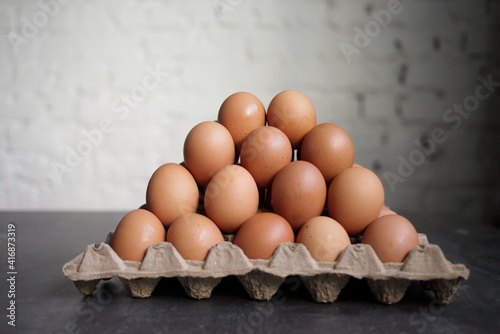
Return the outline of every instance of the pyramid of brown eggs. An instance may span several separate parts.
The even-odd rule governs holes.
[[[384,189],[378,177],[370,170],[354,164],[354,148],[351,138],[340,126],[330,123],[316,124],[316,113],[313,105],[305,95],[296,91],[286,90],[273,97],[267,109],[257,97],[247,92],[238,92],[228,97],[221,105],[217,121],[207,121],[197,124],[187,135],[184,145],[184,164],[168,163],[161,166],[154,172],[148,184],[145,206],[126,215],[116,229],[111,246],[123,260],[141,261],[148,246],[163,241],[171,242],[183,257],[190,260],[204,260],[210,248],[216,244],[224,241],[223,233],[235,233],[234,242],[250,259],[269,259],[279,244],[286,242],[303,243],[317,261],[335,261],[337,257],[350,243],[350,237],[364,233],[362,241],[371,244],[383,262],[401,262],[410,250],[419,245],[417,232],[410,222],[401,216],[380,217],[394,212],[384,209]]]
[[[222,103],[216,121],[205,121],[194,126],[184,140],[184,163],[167,163],[158,167],[149,180],[146,193],[146,203],[140,208],[127,213],[110,236],[106,246],[116,259],[108,263],[141,263],[154,278],[162,277],[162,272],[149,268],[156,260],[146,260],[145,256],[165,251],[157,251],[165,245],[186,263],[213,263],[206,256],[224,249],[232,255],[224,258],[224,263],[234,269],[223,272],[206,270],[201,276],[247,275],[261,265],[260,261],[274,261],[275,265],[293,268],[293,263],[326,263],[327,272],[338,269],[343,276],[342,262],[355,271],[356,263],[374,261],[374,266],[392,275],[377,276],[377,270],[357,276],[387,279],[395,276],[391,270],[394,263],[400,269],[405,268],[404,261],[425,243],[410,221],[384,205],[384,188],[378,176],[370,170],[354,163],[355,158],[353,141],[340,126],[330,123],[317,124],[315,108],[304,94],[290,89],[275,95],[267,109],[257,97],[247,92],[239,92],[230,96]],[[91,274],[83,278],[77,275],[85,255],[62,268],[66,275],[75,281],[94,280],[117,273],[123,278],[132,277],[125,270],[105,271],[107,275]],[[451,274],[444,279],[458,280],[454,284],[469,276],[466,267],[450,268]],[[154,264],[163,267],[163,277],[182,276],[184,280],[191,275],[189,271],[165,268],[160,264]],[[260,287],[259,276],[239,279],[250,293],[255,285]],[[373,258],[368,260],[350,254],[358,248]],[[312,264],[308,276],[323,272]],[[99,250],[89,249],[89,253],[99,262]],[[318,301],[333,301],[336,297],[312,297]],[[301,254],[298,259],[284,254],[295,250]],[[194,293],[187,293],[198,298],[205,298],[211,295]],[[246,263],[240,273],[236,268],[242,263]],[[434,280],[441,277],[435,275],[425,276]],[[151,291],[143,295],[136,291],[135,296],[148,296]],[[306,286],[311,285],[311,280],[305,279]],[[395,299],[382,296],[382,301]],[[268,299],[273,295],[268,293],[265,297],[260,299]],[[405,267],[414,274],[414,267]],[[402,274],[403,279],[406,283],[409,278]],[[287,276],[278,270],[278,276]],[[452,298],[449,292],[444,299]],[[349,272],[351,277],[358,274]]]

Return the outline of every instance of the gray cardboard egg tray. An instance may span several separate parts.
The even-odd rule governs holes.
[[[163,242],[149,247],[142,262],[124,261],[114,251],[110,245],[113,233],[109,232],[106,242],[87,246],[84,251],[63,266],[63,274],[73,281],[78,290],[85,295],[92,295],[100,280],[118,276],[132,297],[145,298],[150,296],[161,278],[177,277],[188,296],[198,299],[209,298],[213,290],[223,277],[235,275],[253,300],[270,300],[287,276],[299,276],[314,301],[321,303],[333,303],[351,277],[365,280],[377,300],[385,304],[394,304],[401,300],[412,281],[421,281],[424,288],[432,290],[437,300],[444,304],[449,303],[463,279],[468,279],[469,271],[463,264],[451,264],[437,245],[429,244],[424,234],[419,234],[420,245],[411,251],[402,263],[381,263],[372,247],[355,241],[342,252],[336,262],[318,262],[313,259],[305,246],[297,243],[282,243],[269,260],[252,260],[247,258],[241,249],[228,240],[212,247],[204,261],[184,260],[170,242]]]

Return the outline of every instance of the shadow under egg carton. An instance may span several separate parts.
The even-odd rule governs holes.
[[[118,276],[132,297],[146,298],[150,296],[161,278],[176,277],[183,287],[188,296],[198,299],[209,298],[213,290],[223,277],[235,275],[253,300],[270,300],[288,276],[299,276],[315,302],[326,303],[334,302],[351,277],[365,280],[378,301],[385,304],[394,304],[401,300],[412,281],[423,281],[423,286],[433,291],[437,299],[444,304],[449,302],[463,280],[468,278],[470,272],[464,265],[450,263],[437,245],[429,244],[425,235],[419,234],[420,246],[413,249],[402,263],[381,263],[371,246],[359,243],[355,243],[347,247],[335,262],[319,262],[314,260],[304,245],[296,243],[285,243],[280,245],[269,260],[252,260],[247,258],[241,249],[228,240],[212,247],[204,261],[184,260],[171,243],[163,242],[149,247],[142,262],[125,261],[120,258],[109,245],[112,235],[111,231],[104,243],[88,245],[84,251],[63,266],[63,274],[74,282],[79,291],[86,295],[92,294],[100,280]]]

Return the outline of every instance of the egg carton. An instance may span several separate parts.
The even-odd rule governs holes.
[[[114,233],[110,232],[105,242],[86,246],[84,251],[63,266],[63,274],[73,281],[78,290],[85,295],[92,295],[99,281],[117,276],[125,286],[131,296],[145,299],[150,296],[161,278],[177,277],[187,295],[196,299],[209,298],[214,288],[225,276],[235,275],[253,300],[270,300],[288,276],[299,276],[314,301],[321,303],[330,303],[335,301],[340,292],[351,278],[364,279],[377,300],[385,304],[394,304],[401,300],[412,281],[423,281],[422,286],[433,291],[438,301],[444,304],[449,303],[462,280],[468,279],[469,271],[463,264],[451,264],[445,257],[439,246],[428,243],[427,238],[424,234],[419,234],[420,245],[411,251],[402,263],[382,263],[376,255],[372,247],[355,241],[343,251],[335,262],[319,262],[314,260],[305,246],[298,243],[282,243],[268,260],[248,259],[240,248],[228,240],[213,246],[204,261],[184,260],[172,244],[168,242],[162,242],[149,247],[142,262],[124,261],[114,251],[109,244]]]

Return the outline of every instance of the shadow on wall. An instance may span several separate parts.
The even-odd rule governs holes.
[[[484,188],[483,197],[484,209],[482,219],[486,222],[500,228],[500,179],[499,175],[500,167],[500,152],[499,148],[500,138],[500,88],[494,92],[492,97],[486,101],[485,113],[483,116],[483,122],[480,128],[479,141],[477,150],[479,159],[483,167],[483,172],[482,179]],[[492,73],[494,82],[500,82],[500,47],[499,43],[500,21],[500,6],[497,5],[492,8],[493,14],[493,19],[489,31],[488,43],[490,47],[484,67],[480,74],[484,75]]]
[[[498,3],[489,3],[476,12],[476,18],[482,16],[481,20],[465,21],[478,23],[471,28],[458,25],[449,30],[441,28],[457,38],[457,44],[446,50],[446,41],[438,32],[432,40],[433,51],[441,67],[428,63],[416,68],[412,63],[408,70],[402,65],[398,78],[412,77],[411,83],[399,79],[400,91],[397,96],[396,109],[390,124],[391,129],[379,144],[387,154],[385,160],[380,160],[372,154],[369,167],[379,174],[386,189],[386,203],[397,211],[402,210],[432,214],[446,213],[462,217],[474,224],[483,223],[500,227],[500,179],[497,174],[500,169],[500,156],[498,146],[500,142],[500,60],[499,49],[500,7]],[[450,51],[460,60],[459,66],[453,63]],[[403,39],[397,46],[404,49],[408,41]],[[429,90],[424,94],[420,91],[424,88]],[[415,77],[419,77],[419,82],[415,85]],[[384,107],[375,107],[382,111]],[[460,12],[467,12],[464,7]]]

